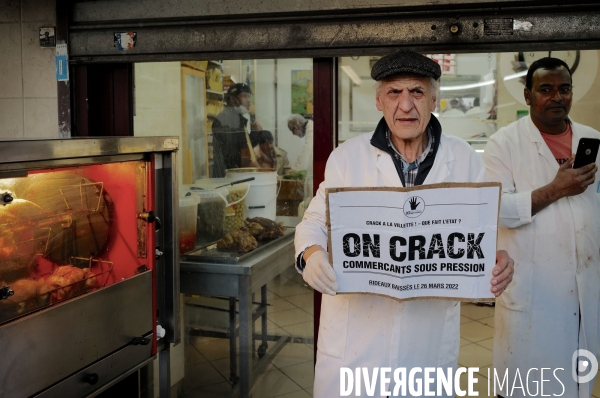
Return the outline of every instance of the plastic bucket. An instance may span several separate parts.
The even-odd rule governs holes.
[[[179,246],[180,254],[186,253],[195,249],[196,245],[197,225],[197,215],[198,205],[200,202],[200,198],[196,195],[192,195],[190,196],[184,196],[179,198],[179,217],[178,221],[179,229]]]
[[[233,180],[239,180],[251,177],[256,178],[252,181],[248,182],[249,188],[245,203],[246,205],[246,218],[260,217],[275,220],[276,216],[276,200],[278,192],[278,177],[276,172],[272,169],[248,168],[239,168],[235,169],[227,169],[226,176]]]
[[[193,184],[182,185],[179,192],[180,198],[192,196],[197,197],[199,201],[197,208],[196,235],[196,246],[202,246],[208,243],[218,240],[224,235],[223,230],[223,221],[226,205],[223,200],[222,196],[213,191],[206,191],[192,190]]]
[[[223,185],[229,184],[236,180],[229,178],[218,178],[214,179],[205,179],[197,180],[190,189],[194,192],[198,193],[202,199],[201,207],[206,207],[206,211],[212,208],[216,208],[216,204],[209,205],[205,199],[210,199],[211,203],[217,200],[221,200],[224,205],[224,212],[221,218],[222,227],[220,228],[213,224],[217,223],[221,213],[214,213],[210,221],[206,222],[206,229],[210,229],[214,232],[213,235],[217,235],[219,230],[223,233],[215,239],[219,240],[226,233],[239,229],[244,225],[245,215],[245,200],[249,191],[249,187],[247,183],[243,183],[221,187]],[[212,229],[209,224],[213,225]]]

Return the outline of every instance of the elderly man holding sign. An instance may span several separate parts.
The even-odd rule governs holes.
[[[340,396],[340,369],[375,368],[385,367],[413,369],[419,367],[456,368],[459,346],[460,307],[457,301],[425,299],[402,301],[376,294],[336,294],[338,284],[326,250],[328,244],[326,206],[326,189],[346,187],[409,187],[446,182],[467,183],[486,181],[485,165],[473,149],[461,139],[444,135],[439,122],[431,113],[436,107],[436,92],[441,71],[439,65],[427,57],[408,51],[402,51],[382,58],[373,67],[371,77],[377,81],[376,108],[383,112],[383,117],[374,132],[348,140],[333,151],[328,160],[324,180],[297,228],[295,240],[297,267],[306,282],[325,295],[322,302],[314,387],[314,396],[318,398]],[[513,263],[506,252],[500,251],[496,255],[496,264],[492,271],[490,290],[494,296],[500,295],[512,279]],[[359,394],[370,394],[363,389]],[[381,389],[377,385],[376,396]]]

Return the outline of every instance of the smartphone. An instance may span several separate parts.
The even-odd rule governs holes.
[[[594,162],[596,161],[596,159],[600,145],[600,139],[590,138],[580,138],[576,153],[575,161],[572,168],[579,168]]]

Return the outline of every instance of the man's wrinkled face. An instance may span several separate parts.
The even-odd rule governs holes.
[[[295,123],[288,126],[294,135],[300,137],[301,139],[304,135],[304,126],[303,126],[299,124]]]
[[[382,111],[387,124],[393,136],[391,140],[412,140],[421,136],[425,131],[431,117],[431,112],[436,108],[436,95],[432,86],[430,78],[415,76],[401,76],[389,81],[383,81],[381,87],[376,96],[376,105],[378,110]]]
[[[531,90],[525,88],[524,94],[527,103],[530,107],[530,114],[533,120],[537,120],[543,124],[550,124],[558,122],[565,119],[569,113],[572,101],[572,80],[566,68],[561,66],[557,69],[546,69],[540,68],[535,71],[532,76],[532,85]]]

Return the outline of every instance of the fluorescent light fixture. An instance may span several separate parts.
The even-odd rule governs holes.
[[[358,86],[360,86],[362,82],[361,78],[358,75],[353,69],[352,67],[347,65],[345,65],[341,66],[341,68],[348,77]]]
[[[526,70],[514,74],[508,75],[503,78],[504,81],[506,81],[524,76],[526,76],[528,71]]]
[[[478,153],[482,153],[485,151],[482,149],[476,149],[475,151]]]
[[[440,91],[462,90],[474,88],[481,87],[494,84],[496,80],[489,80],[482,82],[476,83],[463,85],[451,86],[440,87]]]

